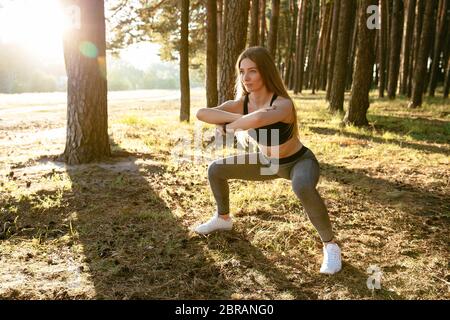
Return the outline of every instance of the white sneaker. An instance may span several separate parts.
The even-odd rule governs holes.
[[[342,267],[341,255],[341,251],[338,245],[334,243],[328,243],[323,249],[324,256],[322,265],[320,271],[320,273],[327,274],[332,274],[336,273],[340,271]]]
[[[217,213],[215,213],[215,215],[207,222],[198,226],[194,229],[194,231],[200,234],[204,235],[217,231],[231,230],[232,228],[233,223],[231,219],[231,217],[229,220],[225,220],[219,217]]]

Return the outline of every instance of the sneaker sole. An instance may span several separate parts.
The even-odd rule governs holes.
[[[232,230],[232,226],[231,228],[222,228],[216,229],[210,232],[206,233],[204,233],[194,230],[194,232],[198,234],[205,235],[211,234],[217,232],[224,231],[228,231]]]

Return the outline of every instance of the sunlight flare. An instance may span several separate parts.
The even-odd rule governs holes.
[[[51,55],[62,51],[62,34],[64,29],[67,24],[65,21],[65,16],[57,1],[58,0],[41,0],[37,1],[17,0],[15,1],[2,1],[2,5],[0,8],[0,38],[2,42],[19,44],[43,55]]]

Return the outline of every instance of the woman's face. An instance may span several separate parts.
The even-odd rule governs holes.
[[[261,75],[256,65],[253,61],[248,58],[244,58],[240,64],[240,77],[241,81],[245,88],[247,92],[251,93],[252,92],[257,91],[264,87],[264,83]]]

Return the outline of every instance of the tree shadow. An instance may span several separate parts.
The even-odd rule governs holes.
[[[17,212],[0,216],[3,222],[8,222],[9,231],[0,233],[5,238],[14,237],[17,242],[23,239],[35,239],[42,248],[34,259],[40,259],[45,245],[50,244],[59,248],[48,264],[61,271],[54,275],[55,279],[62,279],[62,285],[46,295],[53,299],[93,298],[98,299],[200,299],[229,298],[232,291],[229,283],[221,277],[218,268],[204,255],[202,245],[189,231],[180,218],[176,216],[154,188],[158,184],[151,179],[159,179],[168,172],[164,164],[140,161],[147,156],[140,154],[140,160],[127,152],[118,152],[111,158],[99,163],[76,166],[60,165],[62,170],[45,173],[51,178],[66,172],[70,179],[70,188],[63,191],[38,191],[35,198],[9,199],[0,204],[2,208],[17,207]],[[36,209],[37,198],[46,200],[49,206]],[[19,225],[14,229],[14,216],[20,216]]]
[[[431,191],[419,184],[415,185],[402,181],[391,181],[387,179],[370,177],[365,169],[351,169],[327,163],[320,163],[322,175],[331,181],[336,181],[340,184],[350,186],[350,193],[355,195],[353,200],[345,201],[346,212],[351,212],[352,220],[354,220],[354,214],[358,215],[358,220],[346,223],[343,212],[342,218],[337,218],[339,233],[351,239],[352,235],[357,236],[357,241],[351,245],[356,249],[362,245],[367,248],[367,252],[371,252],[371,256],[380,257],[376,262],[384,271],[396,273],[397,269],[403,269],[402,265],[397,262],[395,256],[400,261],[407,259],[423,261],[429,255],[438,253],[444,257],[450,254],[448,243],[448,230],[450,230],[450,194],[443,192]],[[392,291],[376,291],[376,298],[395,298]],[[446,292],[447,288],[438,281],[435,288]],[[398,234],[402,235],[401,243],[391,243],[390,239],[399,239]],[[364,211],[368,208],[375,211],[366,217]],[[388,194],[392,190],[396,190],[394,196]],[[438,263],[435,268],[441,270]],[[374,217],[378,221],[371,221]],[[384,211],[378,213],[378,209]]]
[[[241,292],[249,294],[260,292],[267,299],[274,299],[276,295],[283,293],[287,293],[296,300],[313,299],[318,299],[317,293],[311,288],[297,284],[280,269],[275,266],[274,262],[269,260],[260,249],[253,245],[250,242],[243,233],[234,230],[229,232],[214,234],[206,238],[206,244],[212,250],[219,250],[225,256],[231,257],[231,261],[224,267],[229,268],[238,267],[243,274],[240,276],[242,283]],[[267,282],[263,284],[255,278],[256,273],[263,275]],[[271,292],[267,292],[271,286],[276,288]],[[282,263],[287,263],[285,258]],[[299,269],[303,266],[297,266]],[[303,273],[299,270],[298,273]]]
[[[431,119],[421,117],[413,118],[409,117],[389,116],[369,114],[368,116],[368,120],[373,123],[374,128],[379,131],[390,132],[403,135],[407,135],[418,141],[423,141],[431,143],[450,143],[450,121]]]
[[[155,158],[150,154],[134,154],[123,151],[116,153],[114,157],[105,162],[82,166],[63,166],[64,170],[47,172],[42,175],[53,179],[67,170],[71,184],[70,189],[59,192],[55,190],[40,190],[36,196],[44,202],[36,209],[36,200],[25,197],[19,200],[7,199],[5,203],[0,203],[2,210],[17,206],[17,212],[2,213],[2,226],[9,225],[7,230],[3,229],[0,236],[34,239],[43,246],[47,243],[53,243],[62,250],[58,260],[53,258],[47,263],[67,266],[67,258],[77,267],[71,274],[60,277],[74,279],[70,287],[61,287],[49,296],[58,299],[88,298],[105,299],[229,299],[240,284],[238,279],[223,277],[221,268],[204,252],[205,240],[201,237],[192,237],[182,218],[176,216],[161,196],[158,182],[162,175],[172,174],[164,164],[151,161]],[[307,270],[305,265],[292,262],[288,257],[281,262],[307,275],[307,281],[298,284],[286,273],[265,256],[262,250],[251,244],[243,233],[234,231],[229,233],[207,237],[206,244],[212,250],[221,249],[225,254],[235,257],[243,271],[255,269],[276,287],[275,293],[287,292],[297,299],[318,299],[317,290],[323,289],[323,279]],[[430,194],[420,187],[370,177],[362,170],[352,170],[328,164],[320,164],[326,178],[363,187],[370,185],[376,186],[375,191],[395,188],[412,192],[418,202],[425,203],[450,203],[449,196],[441,193]],[[325,282],[329,284],[338,283],[358,297],[369,297],[365,283],[368,274],[346,262],[343,271]],[[431,211],[416,212],[405,209],[410,215],[433,216],[437,218],[436,223],[443,226],[442,230],[427,236],[442,241],[450,221]],[[409,234],[411,238],[423,235],[423,229],[415,229],[416,223],[411,219]],[[92,283],[92,292],[83,292],[83,288],[77,287],[77,274],[83,283]],[[379,292],[375,298],[403,298],[391,292]],[[251,283],[242,290],[252,290],[257,286],[263,291],[265,287],[256,283]],[[386,205],[396,204],[399,200],[387,200]],[[20,216],[19,225],[14,224],[15,215]],[[225,239],[226,245],[221,245],[221,239]],[[67,247],[72,254],[64,253]],[[314,259],[313,255],[306,259]]]
[[[403,148],[406,147],[408,148],[426,152],[427,153],[439,153],[445,155],[450,155],[450,149],[445,147],[441,147],[414,143],[402,141],[396,139],[392,139],[386,140],[378,137],[374,137],[368,134],[367,135],[363,134],[342,131],[337,129],[318,127],[308,127],[312,132],[323,135],[337,135],[337,134],[357,139],[371,141],[382,144],[387,143],[392,143],[397,145]]]
[[[241,261],[246,261],[248,268],[255,267],[266,275],[277,274],[279,275],[271,281],[278,282],[279,290],[287,290],[300,299],[318,299],[317,292],[322,291],[324,288],[331,287],[330,292],[344,288],[355,299],[389,299],[402,300],[405,298],[392,291],[388,291],[381,286],[381,289],[369,289],[367,285],[367,280],[370,274],[354,265],[344,257],[342,264],[342,270],[338,273],[331,276],[319,274],[318,270],[319,264],[312,270],[308,270],[307,263],[296,263],[289,257],[283,260],[283,264],[290,267],[301,275],[302,279],[301,283],[295,286],[295,283],[289,284],[289,279],[275,268],[270,266],[272,263],[265,258],[263,253],[258,248],[251,246],[245,238],[245,235],[241,233],[233,240],[237,243],[229,248],[235,255],[241,257]],[[270,222],[278,221],[281,222],[287,222],[287,218],[282,214],[277,214],[264,210],[258,210],[257,217],[262,220]],[[310,261],[314,264],[318,258],[305,250],[297,254],[302,256],[302,261]],[[319,240],[316,244],[317,250],[317,254],[321,256],[322,244]],[[244,246],[238,245],[243,241],[247,244]],[[343,249],[345,253],[345,243]],[[305,220],[307,224],[310,221]]]
[[[442,192],[431,191],[419,185],[414,185],[404,182],[390,181],[385,179],[370,177],[364,169],[348,169],[342,166],[338,166],[326,163],[320,163],[321,171],[323,176],[330,180],[333,180],[346,185],[351,185],[354,193],[358,193],[363,197],[365,201],[374,205],[387,207],[400,207],[402,211],[407,215],[400,220],[394,219],[394,223],[399,223],[394,230],[399,230],[400,225],[408,230],[408,237],[411,239],[426,239],[440,245],[443,245],[443,250],[448,251],[445,239],[447,238],[446,234],[450,228],[450,195]],[[398,194],[391,197],[387,196],[387,193],[392,190],[397,190]],[[405,205],[405,201],[410,201],[415,204],[412,206]]]
[[[269,289],[273,287],[276,294],[288,294],[296,300],[315,300],[321,298],[318,293],[322,293],[325,288],[332,288],[341,290],[345,288],[354,299],[395,299],[399,300],[404,298],[396,293],[382,288],[374,291],[368,288],[367,281],[370,275],[344,259],[342,271],[332,276],[319,274],[318,270],[320,265],[314,266],[312,272],[308,267],[317,262],[317,258],[309,252],[299,252],[298,255],[302,257],[302,261],[310,261],[306,263],[297,263],[289,256],[277,256],[277,262],[289,268],[291,271],[283,271],[272,261],[267,258],[261,249],[251,244],[244,233],[237,231],[212,235],[205,240],[210,250],[220,250],[224,255],[233,257],[225,267],[230,268],[238,267],[242,271],[241,280],[246,283],[241,289],[243,293],[251,293],[264,291],[264,299],[275,299]],[[261,274],[266,279],[266,283],[261,283],[254,274]],[[329,294],[334,289],[329,289]]]
[[[383,283],[383,279],[381,276],[379,289],[376,288],[370,289],[367,283],[372,274],[365,272],[367,270],[362,271],[346,261],[343,261],[343,270],[333,277],[333,285],[345,287],[351,294],[354,299],[390,300],[404,300],[406,298],[393,291],[385,289]]]
[[[343,184],[350,184],[356,187],[361,187],[365,188],[370,185],[372,191],[379,191],[385,193],[391,190],[397,190],[411,193],[414,197],[415,203],[427,205],[432,202],[436,205],[449,209],[450,198],[449,194],[436,191],[431,191],[419,185],[414,185],[406,182],[392,181],[385,179],[371,177],[366,173],[369,171],[362,169],[349,169],[345,167],[326,163],[320,163],[321,171],[324,176],[331,180],[335,180]],[[391,198],[385,197],[379,197],[385,199],[386,205],[395,205],[400,203],[404,200],[400,197],[395,197]],[[418,216],[425,216],[436,215],[436,211],[426,211],[418,212],[410,211],[411,214]],[[442,211],[444,217],[446,211]]]

